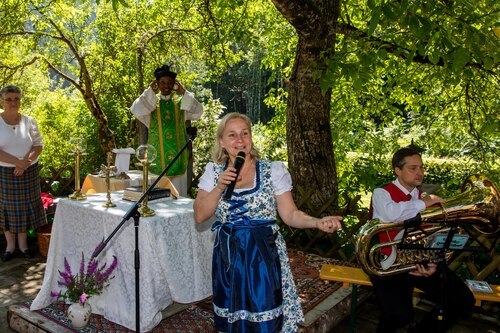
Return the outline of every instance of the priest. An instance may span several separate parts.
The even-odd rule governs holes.
[[[156,148],[157,154],[154,164],[150,167],[150,171],[159,175],[174,158],[187,142],[186,121],[200,119],[203,112],[203,106],[199,103],[191,92],[187,91],[183,85],[176,79],[177,75],[168,65],[163,65],[154,71],[155,78],[148,87],[133,103],[130,109],[133,115],[149,129],[147,142]],[[172,166],[166,173],[181,196],[187,196],[188,186],[187,178],[188,150],[186,149],[176,162]]]

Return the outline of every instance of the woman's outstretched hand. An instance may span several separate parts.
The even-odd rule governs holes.
[[[320,219],[316,222],[316,228],[324,232],[328,233],[332,233],[342,228],[342,223],[341,225],[342,217],[340,216],[328,216]]]

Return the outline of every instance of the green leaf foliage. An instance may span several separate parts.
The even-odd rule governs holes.
[[[93,94],[102,109],[118,147],[135,147],[137,143],[137,126],[128,109],[135,98],[149,85],[156,67],[168,63],[177,71],[179,80],[204,103],[207,111],[198,125],[205,129],[195,142],[196,174],[201,172],[205,162],[210,160],[210,149],[217,118],[229,110],[243,110],[255,119],[254,138],[263,157],[285,161],[287,157],[286,129],[287,101],[291,79],[300,74],[294,66],[298,37],[295,30],[270,1],[144,1],[114,0],[77,2],[61,0],[48,2],[41,0],[22,1],[6,0],[0,4],[0,77],[2,84],[13,83],[20,85],[24,91],[23,112],[34,115],[40,123],[46,146],[41,163],[61,166],[72,162],[68,145],[69,137],[78,136],[86,138],[89,150],[82,163],[82,174],[97,170],[104,160],[99,141],[100,122],[90,111],[85,98]],[[324,70],[315,73],[323,93],[331,92],[330,124],[341,190],[354,194],[367,193],[391,177],[386,158],[398,148],[414,141],[425,149],[425,156],[441,163],[451,160],[461,162],[440,167],[431,164],[428,174],[429,178],[454,189],[467,172],[480,171],[498,180],[499,118],[500,102],[498,98],[500,53],[498,13],[500,4],[491,0],[469,1],[343,0],[338,21],[328,33],[335,34],[335,41],[323,51]],[[91,80],[89,86],[78,87],[83,69],[78,57],[83,59]],[[446,179],[438,178],[440,173],[448,175]],[[61,31],[68,41],[60,38]],[[56,73],[49,63],[61,72]]]

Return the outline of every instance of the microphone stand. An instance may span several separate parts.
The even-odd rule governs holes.
[[[190,127],[186,129],[188,136],[187,142],[155,180],[141,196],[128,210],[123,217],[122,220],[106,239],[100,245],[93,254],[91,258],[96,258],[107,245],[114,236],[121,228],[125,222],[132,218],[134,219],[135,241],[134,258],[135,280],[135,293],[136,327],[136,332],[140,333],[140,300],[139,302],[140,294],[139,292],[140,288],[140,265],[139,242],[139,224],[140,214],[138,211],[143,201],[161,179],[168,171],[176,161],[196,137],[197,131],[197,127]],[[142,180],[143,182],[148,180]]]

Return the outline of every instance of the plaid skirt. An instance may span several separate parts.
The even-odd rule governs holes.
[[[16,233],[24,233],[31,229],[35,229],[47,223],[45,212],[42,202],[41,197],[39,170],[38,164],[35,164],[24,171],[23,176],[14,176],[13,172],[15,168],[0,166],[0,229]]]

